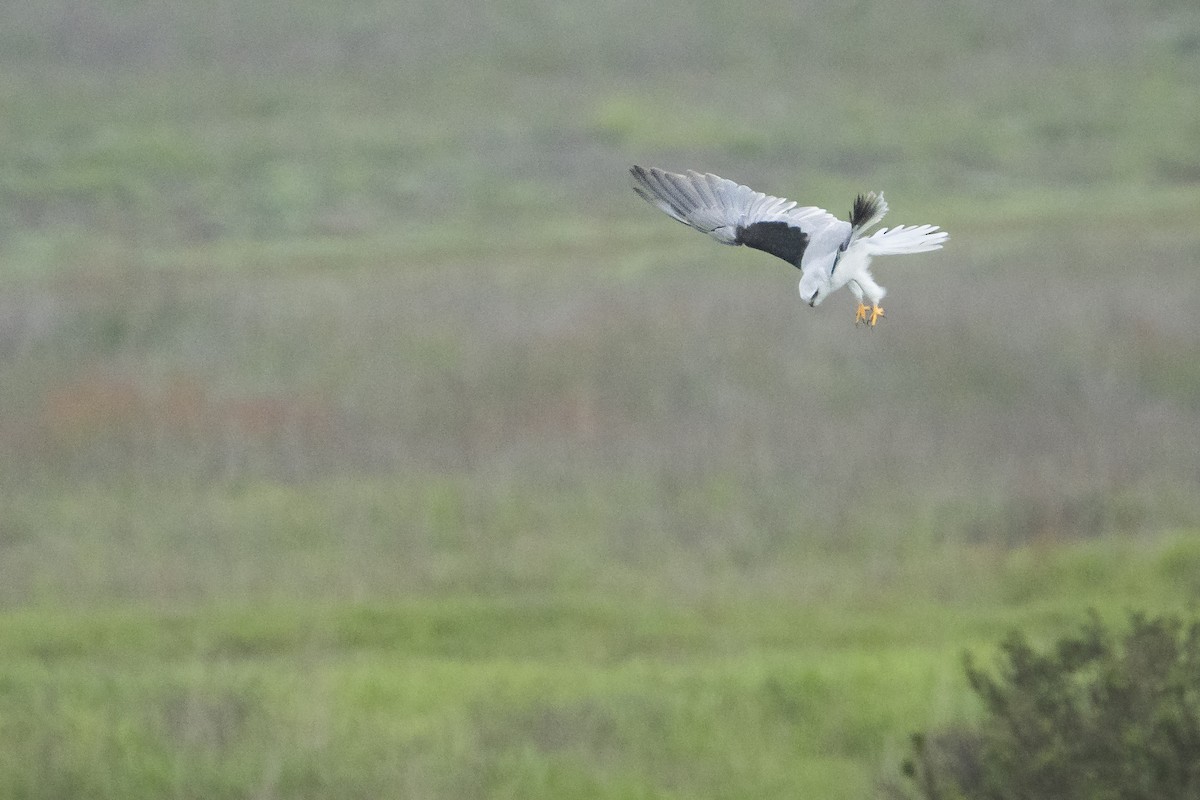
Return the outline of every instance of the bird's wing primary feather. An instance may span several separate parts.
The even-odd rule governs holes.
[[[852,227],[851,239],[856,238],[863,232],[882,220],[888,211],[888,205],[881,193],[871,192],[858,195],[852,207],[849,220]]]
[[[708,234],[718,241],[730,245],[744,245],[770,253],[798,267],[809,243],[838,226],[845,227],[846,231],[842,236],[848,235],[849,225],[818,207],[797,207],[796,202],[762,193],[712,174],[700,174],[690,170],[687,174],[670,173],[660,169],[635,166],[631,168],[634,191],[648,202],[682,223]]]
[[[889,229],[882,229],[868,237],[857,239],[858,244],[870,256],[920,253],[940,249],[949,238],[949,234],[933,225],[921,225],[919,226],[899,226]]]

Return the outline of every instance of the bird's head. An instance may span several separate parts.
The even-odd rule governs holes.
[[[836,252],[816,260],[805,266],[799,285],[800,298],[807,304],[816,308],[825,298],[835,288],[832,284],[832,276],[835,263],[838,253]]]

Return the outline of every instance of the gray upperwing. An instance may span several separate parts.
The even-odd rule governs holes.
[[[631,169],[634,191],[645,200],[673,218],[703,232],[726,245],[743,245],[766,252],[800,268],[805,254],[812,260],[815,246],[818,252],[832,251],[849,237],[851,226],[818,207],[797,207],[794,201],[767,195],[710,173],[702,174],[691,171],[681,174],[634,165]]]

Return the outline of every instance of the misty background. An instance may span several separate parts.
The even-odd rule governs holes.
[[[0,10],[0,608],[0,794],[31,797],[655,797],[868,796],[914,725],[971,714],[956,655],[1018,624],[1044,633],[1086,608],[1184,607],[1200,593],[1200,280],[1200,10],[1191,2],[838,3],[426,2],[35,2]],[[845,216],[856,193],[882,189],[892,208],[885,225],[937,223],[952,235],[944,251],[875,262],[888,315],[876,330],[856,329],[849,293],[810,310],[798,301],[798,271],[757,251],[721,247],[650,208],[628,189],[632,164],[709,172]]]

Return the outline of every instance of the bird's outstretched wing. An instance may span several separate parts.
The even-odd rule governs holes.
[[[868,237],[857,239],[858,245],[870,256],[920,253],[940,249],[945,241],[949,238],[949,234],[933,225],[922,225],[918,226],[899,226],[889,229],[882,229]]]
[[[767,252],[799,267],[809,243],[818,238],[825,240],[835,233],[840,240],[849,237],[850,225],[818,207],[797,207],[797,202],[764,194],[712,174],[700,174],[690,170],[687,174],[670,173],[660,169],[632,166],[633,190],[645,200],[680,222],[708,234],[718,241],[730,245],[743,245]]]

